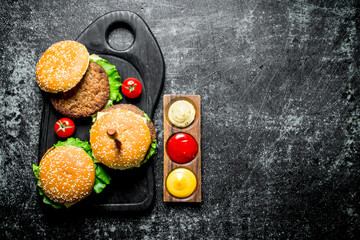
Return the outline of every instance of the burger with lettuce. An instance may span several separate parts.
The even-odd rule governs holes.
[[[75,41],[62,41],[54,44],[45,51],[38,61],[36,69],[36,79],[39,86],[42,90],[48,93],[51,102],[55,109],[62,114],[69,117],[74,118],[88,117],[97,112],[105,107],[111,106],[115,102],[119,101],[123,98],[120,93],[121,79],[115,67],[106,60],[96,55],[89,55],[88,51],[84,45]]]
[[[157,138],[155,129],[153,123],[146,113],[135,106],[131,104],[117,104],[104,109],[97,113],[96,120],[92,126],[90,132],[90,142],[94,158],[108,167],[114,169],[125,170],[139,167],[143,164],[147,162],[150,157],[154,154],[157,143]]]
[[[93,192],[97,194],[102,192],[106,186],[110,183],[111,178],[98,163],[94,163],[94,159],[90,145],[88,142],[84,142],[76,138],[69,138],[63,142],[60,141],[48,150],[41,159],[39,166],[33,164],[33,170],[35,175],[38,180],[37,184],[39,193],[43,198],[43,202],[50,205],[55,208],[69,207],[85,198]]]

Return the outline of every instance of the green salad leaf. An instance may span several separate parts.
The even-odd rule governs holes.
[[[107,60],[100,57],[98,55],[92,54],[89,60],[98,64],[103,68],[108,76],[110,90],[110,94],[109,99],[103,109],[111,106],[114,105],[114,102],[119,102],[122,98],[122,97],[120,93],[120,88],[122,84],[121,82],[121,78],[114,65],[110,64]],[[91,114],[92,121],[95,122],[97,114],[96,113],[92,115]]]
[[[110,184],[111,177],[106,172],[99,164],[94,164],[95,166],[95,175],[96,175],[94,187],[93,188],[96,193],[98,193],[102,192],[104,188],[105,188],[107,184]]]
[[[59,209],[63,207],[64,205],[65,204],[58,203],[53,201],[49,198],[43,193],[41,188],[39,188],[39,193],[42,197],[43,195],[43,202],[46,204],[50,205],[56,209]]]
[[[39,179],[39,175],[40,167],[34,164],[33,165],[33,171],[36,178]]]
[[[107,184],[110,184],[111,177],[108,174],[101,166],[97,164],[96,166],[95,164],[95,169],[96,175],[101,181]]]
[[[89,60],[97,63],[102,67],[103,67],[106,72],[108,76],[110,91],[110,95],[109,100],[105,108],[112,105],[114,101],[118,101],[122,100],[122,97],[120,93],[120,88],[122,84],[121,82],[121,78],[118,73],[115,66],[111,64],[106,60],[94,54],[92,54]]]
[[[148,122],[152,121],[151,120],[147,114],[143,111],[143,113]]]
[[[153,142],[151,144],[150,149],[148,153],[145,157],[143,161],[142,161],[140,165],[145,164],[149,159],[155,152],[157,144],[157,140],[153,140]]]
[[[94,54],[92,54],[89,59],[90,61],[98,63],[101,67],[103,67],[106,72],[108,76],[109,85],[110,89],[110,94],[109,99],[107,103],[103,109],[104,109],[111,106],[116,102],[122,100],[122,96],[120,93],[120,88],[122,84],[121,82],[121,78],[117,71],[115,66],[111,64],[106,60]],[[92,115],[91,114],[92,120],[92,122],[95,122],[97,114],[96,113]]]
[[[106,186],[107,185],[100,180],[98,179],[100,178],[95,178],[95,181],[94,188],[93,188],[96,193],[99,193],[103,191],[103,190]]]
[[[78,147],[82,149],[93,159],[91,146],[88,142],[82,141],[78,138],[68,138],[67,140],[62,142],[60,141],[58,141],[55,145],[54,143],[54,148],[62,146],[73,146]]]

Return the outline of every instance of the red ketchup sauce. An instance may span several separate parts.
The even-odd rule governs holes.
[[[172,136],[168,141],[166,149],[169,156],[172,161],[182,164],[187,163],[194,159],[198,151],[198,148],[196,140],[190,135],[185,133],[177,133]]]

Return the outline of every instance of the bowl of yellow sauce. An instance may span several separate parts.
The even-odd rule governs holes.
[[[195,190],[197,185],[197,181],[195,176],[194,173],[189,170],[185,168],[177,168],[171,172],[170,173],[167,178],[166,183],[166,187],[169,193],[175,197],[180,198],[185,198],[190,196]]]

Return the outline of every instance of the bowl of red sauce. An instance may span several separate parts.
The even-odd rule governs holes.
[[[190,134],[184,133],[176,133],[170,137],[167,143],[166,149],[169,156],[171,160],[177,163],[182,164],[188,163],[194,159],[198,151],[198,145],[196,141]]]

